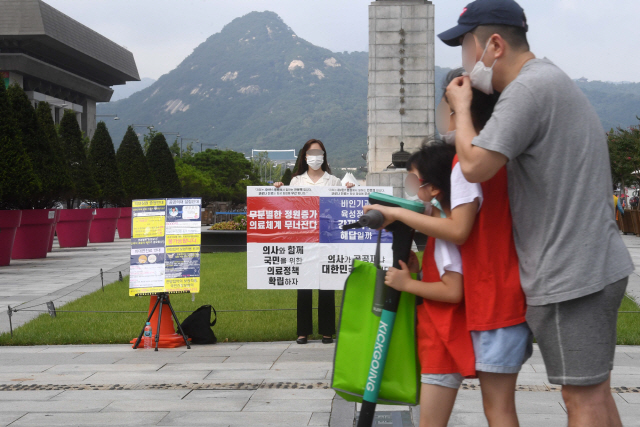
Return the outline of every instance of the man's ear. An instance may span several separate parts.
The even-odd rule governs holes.
[[[507,47],[507,44],[500,34],[493,34],[490,38],[490,43],[492,46],[495,54],[495,58],[497,59],[505,56]]]

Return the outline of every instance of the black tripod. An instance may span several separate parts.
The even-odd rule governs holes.
[[[158,346],[160,333],[160,329],[162,316],[162,309],[163,305],[167,305],[171,311],[173,318],[178,326],[179,331],[183,338],[188,349],[190,349],[190,344],[186,336],[183,331],[180,323],[172,306],[170,302],[168,293],[158,293],[156,302],[153,308],[149,314],[149,316],[136,342],[133,347],[133,349],[137,349],[143,336],[146,323],[150,321],[154,313],[159,305],[158,322],[157,329],[155,337],[155,351],[158,351]]]

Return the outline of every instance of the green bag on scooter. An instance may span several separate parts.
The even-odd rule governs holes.
[[[334,360],[332,387],[338,395],[351,402],[361,402],[370,374],[372,355],[376,342],[384,297],[384,271],[370,263],[354,260],[353,269],[346,282],[344,290]],[[373,375],[383,375],[378,400],[379,404],[419,405],[420,375],[420,367],[417,353],[416,330],[416,295],[402,292],[400,299],[384,372],[374,372]]]

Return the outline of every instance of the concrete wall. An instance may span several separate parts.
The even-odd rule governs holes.
[[[378,0],[369,5],[369,79],[368,102],[368,162],[369,174],[383,171],[391,162],[391,154],[400,149],[400,142],[404,142],[406,151],[412,152],[418,149],[424,138],[435,134],[435,75],[434,52],[434,6],[429,0]]]
[[[80,126],[84,133],[91,139],[96,129],[96,101],[88,98],[86,98],[82,104],[84,112],[81,117],[81,121]]]

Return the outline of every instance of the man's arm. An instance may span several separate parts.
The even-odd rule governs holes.
[[[456,150],[463,175],[469,182],[476,183],[487,181],[495,175],[508,161],[507,157],[500,153],[472,145],[474,138],[478,135],[474,128],[470,111],[472,96],[471,84],[468,77],[460,77],[453,80],[447,88],[446,94],[448,102],[454,112],[453,116],[456,124]]]

